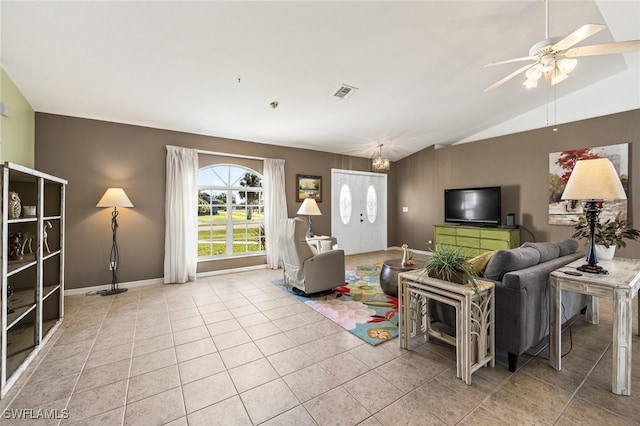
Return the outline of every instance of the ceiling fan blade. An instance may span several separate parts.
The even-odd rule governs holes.
[[[532,64],[528,64],[513,72],[484,90],[483,92],[487,92],[492,90],[499,86],[523,72],[536,65],[538,62]]]
[[[574,45],[606,28],[606,25],[598,24],[585,24],[577,30],[572,33],[552,46],[552,49],[556,51],[562,51],[568,49]]]
[[[504,64],[523,61],[530,60],[535,60],[539,59],[535,56],[526,56],[528,57],[523,57],[506,60],[492,63],[490,63],[483,66],[486,67]]]
[[[578,57],[598,55],[622,53],[631,52],[636,50],[640,50],[640,40],[632,40],[630,41],[618,42],[595,45],[578,47],[567,50],[563,55],[567,57]]]

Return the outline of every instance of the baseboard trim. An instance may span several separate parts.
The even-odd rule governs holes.
[[[196,279],[212,276],[256,270],[267,269],[267,264],[237,268],[213,271],[203,272],[196,274]],[[94,293],[101,290],[107,290],[111,288],[110,284],[95,286],[70,289],[65,289],[64,296],[84,295],[88,293]],[[164,277],[151,279],[126,282],[119,283],[119,287],[129,288],[133,288],[151,285],[164,284]]]
[[[431,251],[423,250],[412,249],[413,252],[419,254],[427,256],[431,256],[432,254],[432,252]]]
[[[424,250],[412,249],[410,247],[410,250],[414,253],[423,255],[427,256],[431,256],[431,252],[429,251]],[[402,247],[395,246],[391,246],[384,250],[387,251],[402,251]]]
[[[65,296],[82,295],[102,290],[107,290],[111,288],[111,284],[104,285],[69,289],[65,289],[64,294]],[[145,286],[159,284],[163,284],[164,281],[163,278],[155,278],[153,279],[142,280],[127,282],[123,282],[118,284],[119,287],[130,288],[140,287]]]
[[[202,278],[212,276],[223,275],[231,273],[234,273],[250,271],[263,269],[267,269],[269,267],[265,264],[261,265],[257,265],[237,268],[221,270],[202,272],[196,274],[196,278]]]

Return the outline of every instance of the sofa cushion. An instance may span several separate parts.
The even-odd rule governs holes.
[[[527,242],[520,246],[524,248],[528,247],[536,249],[540,254],[539,264],[548,261],[559,257],[560,250],[557,243],[547,242],[539,242],[537,243]]]
[[[558,245],[559,249],[559,256],[565,256],[574,253],[578,250],[579,245],[577,241],[572,239],[568,239],[555,243]]]
[[[534,248],[528,247],[506,250],[498,250],[493,256],[489,262],[485,270],[484,277],[496,281],[501,281],[504,275],[509,272],[521,269],[538,264],[540,259],[540,252]]]
[[[470,273],[475,276],[482,277],[489,262],[491,258],[492,258],[496,251],[489,251],[474,257],[468,261]]]

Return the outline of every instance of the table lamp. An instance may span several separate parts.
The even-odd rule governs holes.
[[[598,261],[595,245],[595,228],[601,208],[602,201],[609,200],[623,200],[627,198],[615,168],[609,159],[604,158],[577,161],[571,174],[561,198],[563,200],[580,200],[585,202],[585,214],[590,232],[590,243],[587,255],[587,264],[576,268],[580,271],[589,273],[608,274],[608,271],[597,265]]]
[[[111,289],[98,291],[97,293],[103,296],[116,294],[126,292],[128,288],[119,288],[116,274],[119,262],[119,254],[116,237],[118,224],[117,219],[118,214],[117,207],[133,207],[132,203],[122,188],[108,188],[95,207],[113,207],[111,226],[112,230],[112,246],[110,256],[109,267],[112,273]]]
[[[311,217],[313,215],[320,215],[322,214],[314,198],[306,198],[297,212],[297,214],[302,215],[308,215],[308,237],[313,236],[311,228],[312,224]]]

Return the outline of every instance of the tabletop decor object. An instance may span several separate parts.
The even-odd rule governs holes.
[[[470,257],[464,254],[459,248],[442,245],[431,251],[431,254],[422,267],[424,273],[430,277],[458,284],[465,284],[470,283],[477,296],[480,295],[476,280],[472,272],[471,266],[469,263]]]
[[[586,258],[587,264],[577,267],[579,271],[590,273],[607,274],[606,270],[597,265],[598,261],[596,250],[596,226],[602,206],[602,202],[606,200],[618,200],[627,198],[619,178],[613,165],[608,158],[597,158],[577,161],[562,195],[561,200],[579,200],[585,202],[585,214],[589,229],[589,250]]]
[[[595,225],[595,232],[594,239],[595,243],[598,248],[597,252],[600,258],[604,260],[610,260],[613,256],[608,259],[601,254],[607,249],[613,254],[616,248],[622,248],[626,247],[626,243],[623,239],[636,240],[640,239],[640,231],[629,226],[623,215],[623,211],[619,211],[615,218],[606,220],[604,223],[598,222]],[[591,235],[589,225],[584,216],[579,218],[579,222],[575,227],[575,232],[571,237],[575,239],[585,239],[589,240]]]
[[[22,208],[21,205],[21,200],[18,193],[14,191],[9,191],[8,196],[8,215],[10,219],[16,219],[20,218]]]
[[[322,215],[322,214],[317,204],[315,199],[311,198],[306,198],[302,204],[296,214],[303,215],[307,215],[308,219],[308,228],[307,237],[313,237],[312,229],[312,225],[311,216]]]

